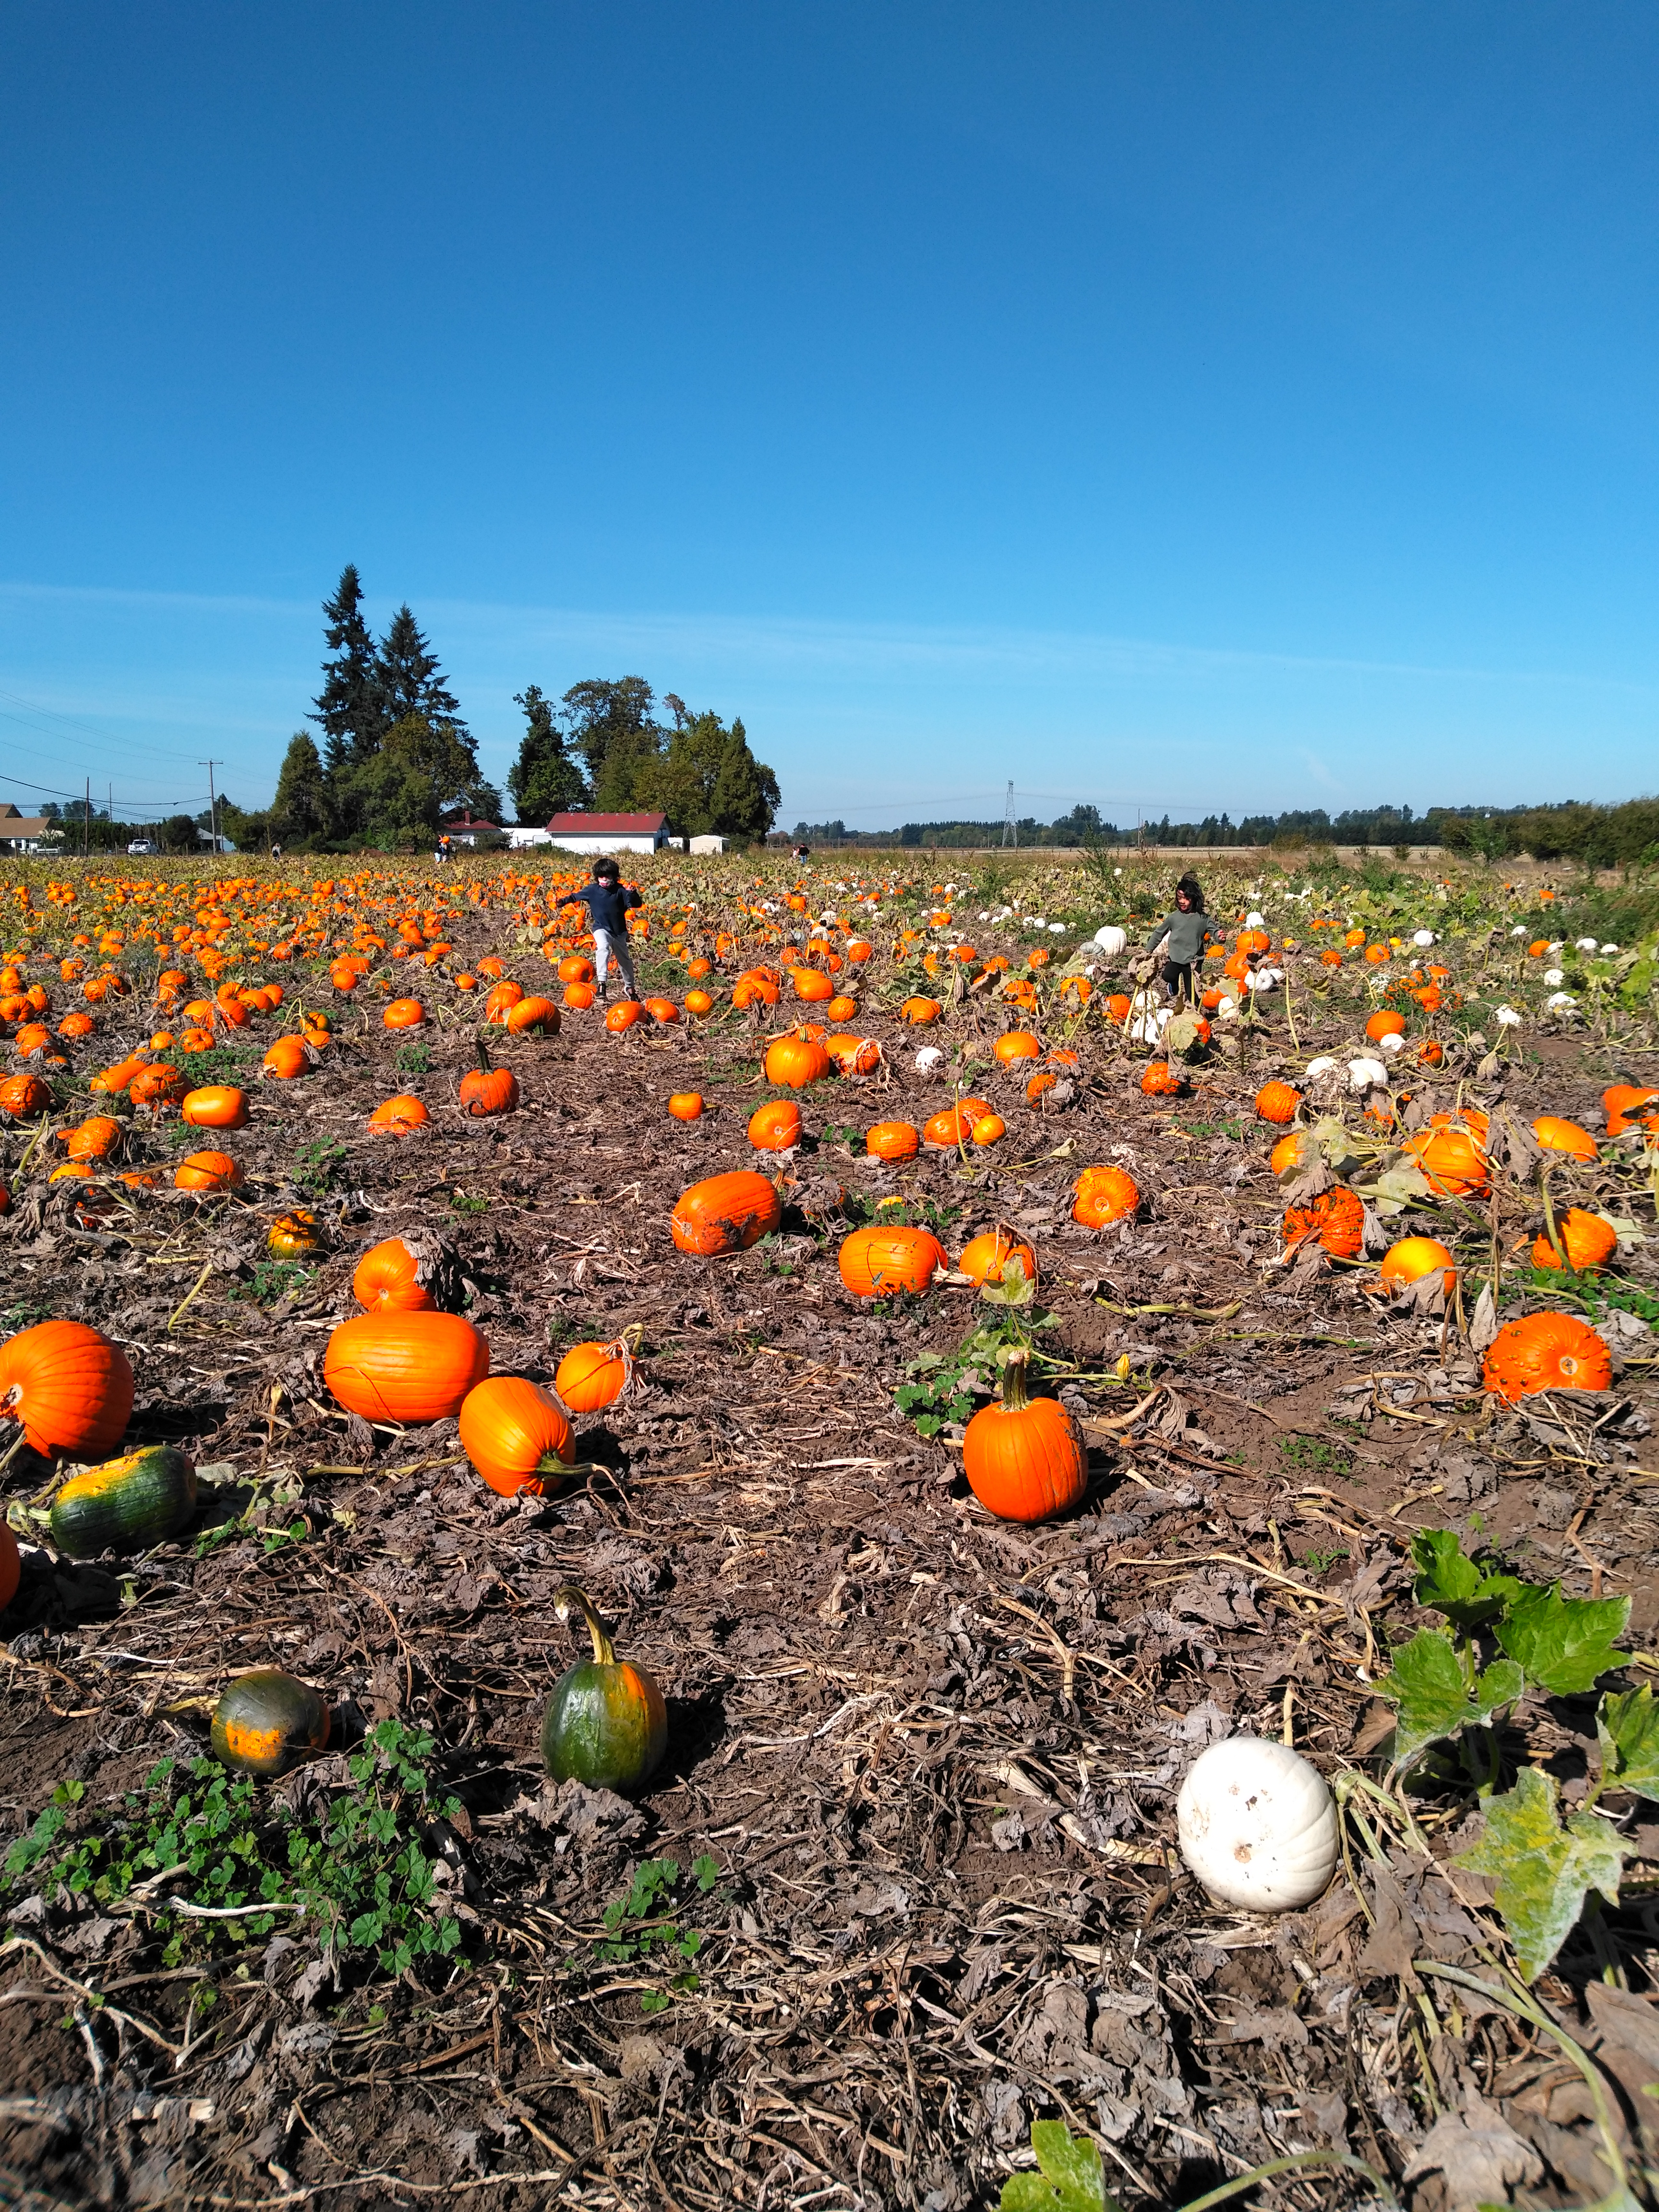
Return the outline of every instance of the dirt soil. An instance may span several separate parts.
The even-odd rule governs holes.
[[[471,1032],[434,1032],[429,1073],[398,1073],[395,1040],[353,1010],[319,1073],[254,1088],[252,1123],[233,1140],[248,1194],[202,1203],[169,1190],[108,1226],[77,1227],[61,1194],[0,1224],[0,1300],[14,1328],[51,1314],[92,1320],[125,1345],[139,1379],[130,1442],[169,1438],[226,1475],[210,1519],[286,1482],[304,1539],[269,1550],[257,1528],[198,1557],[199,1524],[141,1560],[74,1565],[33,1545],[6,1630],[0,1838],[19,1834],[64,1780],[107,1802],[167,1753],[194,1757],[227,1677],[273,1662],[325,1687],[348,1731],[392,1714],[430,1727],[455,1793],[468,1944],[440,1971],[319,1976],[302,1930],[206,1966],[160,1966],[151,1920],[69,1905],[14,1917],[0,1960],[0,2201],[22,2204],[387,2205],[465,2195],[488,2206],[901,2206],[929,2212],[993,2203],[1041,2116],[1091,2130],[1126,2205],[1174,2205],[1262,2161],[1316,2148],[1349,2149],[1399,2185],[1441,2113],[1497,2111],[1531,2203],[1566,2204],[1607,2191],[1586,2087],[1559,2051],[1500,2008],[1430,1996],[1413,1956],[1480,1967],[1492,1939],[1487,1884],[1435,1859],[1379,1856],[1304,1913],[1261,1920],[1214,1906],[1173,1855],[1175,1792],[1196,1752],[1233,1731],[1290,1740],[1329,1772],[1365,1755],[1387,1723],[1370,1685],[1415,1625],[1404,1547],[1416,1527],[1485,1533],[1523,1573],[1637,1600],[1634,1642],[1652,1641],[1659,1544],[1651,1343],[1620,1339],[1622,1428],[1495,1415],[1457,1322],[1367,1296],[1368,1269],[1276,1266],[1282,1208],[1253,1091],[1345,1033],[1270,1019],[1173,1102],[1142,1097],[1128,1048],[1091,1030],[1073,1096],[1040,1118],[985,1050],[965,1073],[1010,1121],[996,1152],[887,1170],[862,1154],[868,1122],[936,1111],[951,1090],[913,1072],[915,1036],[878,1017],[888,1070],[809,1093],[799,1209],[764,1246],[711,1261],[675,1249],[667,1216],[684,1185],[756,1160],[745,1140],[762,1032],[744,1023],[609,1037],[593,1013],[507,1048],[525,1096],[514,1115],[470,1122],[453,1105]],[[1030,1529],[994,1522],[969,1494],[953,1436],[921,1437],[893,1397],[920,1354],[952,1349],[976,1321],[971,1290],[874,1305],[843,1291],[830,1185],[932,1200],[951,1249],[1000,1217],[1035,1243],[1053,1382],[1091,1436],[1089,1494],[1067,1518]],[[642,1332],[633,1386],[579,1436],[598,1473],[548,1499],[495,1498],[460,1456],[454,1423],[402,1435],[348,1419],[320,1383],[322,1353],[368,1243],[435,1225],[454,1247],[495,1369],[547,1381],[570,1342]],[[549,1685],[578,1654],[549,1601],[574,1577],[669,1694],[671,1753],[639,1804],[545,1780],[538,1736]],[[656,1972],[592,1967],[603,1913],[642,1859],[715,1859],[694,1989],[652,2012]],[[1659,1821],[1621,1908],[1601,1919],[1642,2019],[1602,2038],[1632,2128],[1659,2045],[1652,1941]],[[1659,1070],[1555,1045],[1478,1085],[1482,1104],[1601,1123],[1601,1086]],[[270,1218],[303,1201],[327,1220],[331,1255],[275,1304],[251,1296]],[[1070,1220],[1071,1182],[1092,1161],[1127,1166],[1146,1200],[1137,1224],[1095,1235]],[[1587,1700],[1525,1703],[1513,1726],[1561,1778],[1584,1774]],[[1597,1956],[1575,1938],[1540,1991],[1593,2044]],[[433,1109],[432,1133],[401,1144],[368,1137],[369,1108],[408,1088]],[[1365,2201],[1364,2179],[1326,2170],[1275,2186],[1304,2206]],[[301,1147],[339,1144],[323,1195],[293,1181]],[[1475,1094],[1455,1053],[1413,1111]],[[39,1496],[50,1472],[25,1452],[6,1471],[8,1501]],[[690,1126],[666,1117],[668,1094],[697,1087],[712,1110]],[[1409,2186],[1429,2211],[1449,2199],[1432,2159]],[[180,1148],[165,1123],[135,1146],[158,1163]]]

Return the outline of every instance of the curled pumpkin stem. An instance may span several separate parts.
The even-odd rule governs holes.
[[[574,1614],[580,1613],[592,1640],[593,1663],[605,1667],[615,1663],[614,1647],[601,1621],[584,1593],[574,1585],[564,1585],[555,1594],[552,1602],[553,1612],[562,1626],[570,1626]]]
[[[1001,1404],[1007,1412],[1018,1412],[1030,1404],[1027,1378],[1031,1354],[1028,1349],[1016,1346],[1007,1352],[1002,1364],[999,1390]]]

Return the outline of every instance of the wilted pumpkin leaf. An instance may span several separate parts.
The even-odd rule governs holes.
[[[1579,1917],[1586,1892],[1594,1887],[1610,1905],[1617,1903],[1622,1861],[1636,1851],[1593,1814],[1577,1814],[1561,1823],[1555,1779],[1534,1767],[1521,1768],[1513,1790],[1486,1801],[1485,1828],[1474,1844],[1452,1863],[1495,1879],[1497,1903],[1524,1978],[1530,1983],[1548,1965]]]
[[[1455,1736],[1464,1725],[1489,1725],[1494,1712],[1519,1697],[1525,1684],[1522,1668],[1512,1661],[1498,1661],[1469,1682],[1451,1638],[1442,1631],[1424,1629],[1395,1653],[1394,1671],[1376,1685],[1378,1695],[1395,1705],[1397,1711],[1395,1755],[1397,1763],[1408,1765],[1430,1743]]]

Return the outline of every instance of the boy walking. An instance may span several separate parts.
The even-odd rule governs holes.
[[[612,960],[617,967],[630,998],[636,994],[636,985],[628,947],[625,916],[628,912],[644,904],[637,890],[621,885],[617,861],[607,856],[594,861],[592,883],[572,896],[569,902],[585,904],[588,909],[595,943],[595,968],[600,1002],[606,999],[608,970]]]

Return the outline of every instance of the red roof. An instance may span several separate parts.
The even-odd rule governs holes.
[[[568,811],[556,813],[547,825],[550,834],[576,833],[604,836],[630,835],[653,835],[665,827],[666,817],[664,812],[617,813]]]

